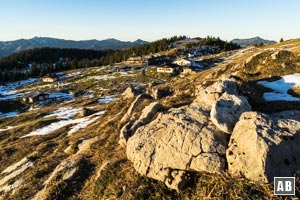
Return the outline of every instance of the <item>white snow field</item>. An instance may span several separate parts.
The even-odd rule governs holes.
[[[258,84],[271,89],[274,91],[272,92],[265,92],[263,96],[266,101],[300,101],[300,98],[294,97],[288,94],[287,91],[291,88],[295,86],[300,86],[300,74],[298,73],[289,75],[283,76],[281,76],[281,79],[272,82],[266,81],[258,81],[257,84]]]

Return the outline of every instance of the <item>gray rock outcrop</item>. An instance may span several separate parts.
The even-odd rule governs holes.
[[[124,98],[133,98],[138,95],[142,93],[143,91],[143,89],[139,87],[135,87],[130,85],[123,93],[122,96],[123,94]]]
[[[153,102],[147,106],[143,109],[142,113],[138,120],[135,121],[131,120],[121,129],[120,133],[120,137],[119,144],[124,145],[125,145],[127,141],[134,133],[139,127],[144,125],[150,122],[156,114],[158,111],[162,109],[162,106],[157,102]]]
[[[248,111],[251,111],[251,106],[250,106],[246,97],[236,95],[228,94],[226,91],[220,98],[213,103],[212,108],[210,113],[211,119],[211,120],[218,128],[226,133],[231,134],[232,131],[236,123],[239,119],[241,114]]]
[[[135,133],[127,142],[127,156],[133,163],[136,170],[143,175],[165,182],[167,186],[176,189],[183,187],[185,180],[185,172],[190,170],[195,171],[203,171],[215,173],[222,172],[225,168],[225,153],[227,146],[227,135],[218,130],[209,120],[209,112],[201,110],[201,107],[189,106],[170,109],[166,114],[160,113],[157,118],[150,123],[137,129]]]
[[[205,88],[201,85],[196,88],[195,96],[196,96],[194,103],[201,105],[203,109],[210,110],[211,110],[212,106],[219,97],[225,92],[229,94],[235,95],[239,95],[237,87],[237,83],[235,79],[233,78],[224,78],[224,79],[217,82]]]
[[[141,104],[144,99],[151,99],[152,97],[150,95],[146,94],[140,94],[140,96],[139,94],[131,104],[125,115],[122,117],[121,122],[122,123],[126,122],[131,116],[138,105]]]
[[[163,97],[171,95],[172,93],[169,89],[155,88],[151,88],[149,92],[152,97],[157,100],[158,99],[162,98]]]
[[[274,176],[293,176],[300,168],[300,116],[300,111],[287,111],[270,115],[261,114],[256,112],[246,112],[242,114],[234,129],[229,142],[229,147],[226,153],[229,171],[233,175],[241,176],[257,181],[272,182]]]

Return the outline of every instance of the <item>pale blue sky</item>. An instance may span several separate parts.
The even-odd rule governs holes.
[[[187,1],[181,0],[1,0],[0,5],[0,41],[13,40],[23,38],[31,38],[35,36],[44,36],[78,40],[115,38],[123,40],[135,40],[139,38],[150,41],[165,37],[177,35],[186,35],[192,37],[198,36],[203,37],[208,35],[219,36],[223,39],[228,40],[236,38],[247,38],[257,36],[269,39],[278,40],[282,37],[285,39],[300,37],[300,0],[191,0]]]

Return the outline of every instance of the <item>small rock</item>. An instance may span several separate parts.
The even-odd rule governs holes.
[[[90,115],[94,113],[94,111],[87,108],[82,108],[79,112],[80,117],[85,117]]]
[[[150,91],[151,96],[155,99],[156,99],[156,100],[161,98],[164,97],[171,95],[172,93],[171,91],[167,89],[157,88],[152,88]]]
[[[140,94],[144,91],[140,88],[138,87],[129,86],[123,93],[122,96],[123,94],[124,98],[133,98],[139,94]]]

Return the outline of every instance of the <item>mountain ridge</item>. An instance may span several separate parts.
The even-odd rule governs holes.
[[[244,39],[240,39],[238,38],[231,40],[231,42],[239,45],[242,47],[244,47],[251,46],[251,45],[263,43],[264,44],[273,44],[277,43],[276,41],[272,40],[270,40],[264,39],[258,36],[256,36],[256,37]]]
[[[89,49],[96,50],[117,49],[121,49],[128,48],[140,45],[146,44],[149,42],[139,39],[132,42],[128,41],[122,41],[114,38],[110,38],[103,40],[98,40],[94,39],[88,40],[69,40],[56,38],[46,37],[37,37],[37,36],[30,39],[20,39],[12,41],[0,41],[0,58],[11,54],[17,52],[33,48],[45,47],[64,48],[70,48]]]

